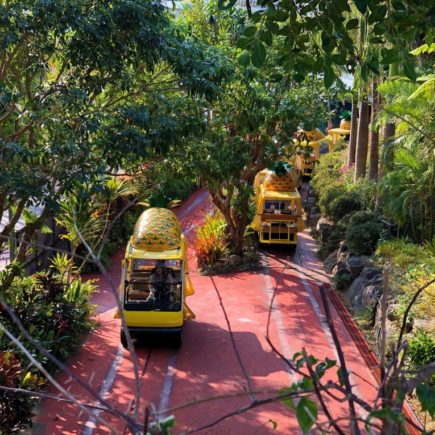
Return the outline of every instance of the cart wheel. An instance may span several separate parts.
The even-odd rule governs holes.
[[[176,349],[180,348],[183,342],[183,330],[179,331],[181,332],[174,333],[172,337],[171,338],[171,343],[172,347],[176,348]]]
[[[120,339],[122,346],[126,349],[128,349],[128,346],[125,334],[123,330],[121,328],[120,335]]]

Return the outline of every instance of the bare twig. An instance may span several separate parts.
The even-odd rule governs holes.
[[[0,385],[0,390],[7,392],[25,394],[29,396],[33,396],[53,400],[60,402],[70,403],[75,405],[77,403],[74,401],[69,399],[38,391],[24,389],[22,388],[14,388]],[[113,413],[110,408],[103,406],[81,402],[78,402],[82,405],[88,408],[106,412]]]
[[[16,314],[3,298],[0,297],[0,303],[3,309],[5,309],[8,314],[16,325],[27,341],[39,352],[56,365],[59,369],[70,377],[74,381],[82,387],[96,400],[100,403],[111,413],[121,419],[126,421],[127,425],[133,429],[137,426],[136,422],[128,416],[119,411],[115,408],[100,395],[86,382],[72,372],[70,368],[63,363],[50,352],[43,347],[29,334]]]
[[[351,419],[351,430],[352,434],[356,435],[360,435],[360,430],[358,425],[353,396],[352,389],[349,378],[349,375],[347,371],[346,364],[343,352],[333,322],[328,300],[327,290],[326,286],[322,284],[319,288],[321,295],[322,300],[325,311],[326,318],[337,352],[340,361],[340,365],[344,383],[349,406],[349,410]]]
[[[139,366],[137,356],[135,352],[133,342],[130,333],[128,329],[123,311],[123,307],[117,291],[109,274],[99,258],[96,257],[93,251],[81,233],[77,226],[76,220],[74,218],[74,226],[80,240],[105,279],[108,283],[111,291],[115,298],[122,325],[122,328],[126,338],[128,348],[130,352],[133,365],[133,369],[135,381],[135,405],[134,418],[137,420],[140,407],[140,401],[141,383],[139,373]]]
[[[18,347],[35,367],[45,376],[48,381],[66,397],[70,400],[84,412],[90,416],[96,419],[111,429],[112,433],[115,430],[102,418],[90,409],[83,405],[68,391],[63,388],[48,372],[42,365],[26,348],[15,336],[6,329],[2,323],[0,323],[0,330]]]
[[[249,391],[253,391],[251,379],[243,362],[235,340],[229,319],[223,303],[222,297],[212,275],[210,278],[214,288],[219,300],[220,306],[224,315],[226,323],[227,323],[228,331],[230,335],[232,346],[240,367],[247,383],[248,389]],[[255,400],[255,396],[251,396],[251,400]]]
[[[302,353],[304,357],[310,376],[311,380],[313,381],[313,385],[316,396],[327,418],[329,423],[334,427],[338,434],[345,435],[345,434],[340,428],[334,420],[324,400],[319,387],[320,379],[316,375],[313,370],[312,365],[309,358],[305,348],[303,348]]]

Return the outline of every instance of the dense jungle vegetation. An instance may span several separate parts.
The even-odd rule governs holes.
[[[395,315],[400,316],[416,288],[434,279],[435,114],[434,35],[435,9],[431,0],[260,1],[260,7],[238,7],[235,0],[222,0],[181,2],[174,11],[153,0],[1,0],[0,9],[0,253],[11,255],[11,261],[0,273],[0,433],[11,433],[29,425],[35,397],[13,389],[37,391],[47,383],[47,375],[30,361],[33,356],[49,374],[56,367],[28,341],[25,332],[62,361],[78,347],[84,334],[95,326],[89,299],[96,285],[80,275],[97,270],[84,249],[81,235],[108,268],[111,255],[128,239],[143,204],[166,206],[171,200],[184,199],[199,186],[207,188],[218,212],[199,233],[197,249],[203,266],[230,255],[255,257],[248,228],[252,218],[252,183],[257,172],[297,152],[291,139],[299,127],[308,130],[330,126],[346,103],[352,109],[350,141],[340,143],[335,152],[321,157],[313,183],[321,213],[334,224],[331,237],[322,244],[320,255],[327,257],[343,240],[357,256],[371,256],[379,267],[389,264],[399,299]],[[435,361],[434,323],[428,322],[410,338],[409,369],[416,370]],[[41,235],[53,232],[48,220],[54,219],[69,252],[52,252],[51,262],[29,277],[26,263],[38,252]],[[414,308],[414,317],[433,321],[434,289],[432,285]],[[425,378],[423,407],[434,417],[433,375]],[[396,431],[400,423],[392,412],[376,416]],[[351,89],[341,80],[346,73],[353,76]],[[347,277],[335,284],[344,290],[351,284]],[[31,350],[30,355],[16,344],[18,340]]]

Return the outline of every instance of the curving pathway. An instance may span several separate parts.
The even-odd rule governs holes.
[[[162,347],[138,347],[137,352],[141,373],[141,403],[138,411],[143,419],[146,406],[162,412],[191,401],[198,401],[215,396],[240,393],[239,397],[208,401],[172,411],[177,423],[173,433],[228,434],[300,434],[294,414],[281,404],[273,403],[223,419],[228,414],[249,404],[252,397],[243,394],[248,390],[257,391],[255,399],[270,398],[270,390],[276,391],[299,379],[272,350],[266,340],[266,329],[269,307],[276,286],[276,292],[270,324],[270,339],[284,356],[289,357],[303,348],[319,358],[337,359],[330,334],[325,322],[318,286],[319,281],[328,282],[328,278],[322,271],[322,265],[315,255],[316,245],[308,233],[303,233],[296,252],[266,250],[264,267],[258,270],[213,277],[202,277],[194,268],[193,250],[189,249],[191,276],[197,294],[189,298],[189,304],[198,317],[186,325],[183,347],[177,351]],[[97,305],[100,326],[88,336],[82,348],[70,361],[70,366],[77,375],[88,381],[122,411],[134,412],[134,379],[130,354],[119,345],[119,320],[113,319],[114,301],[106,283],[100,279],[99,290],[92,298]],[[99,434],[110,433],[109,428],[77,410],[75,406],[51,400],[41,402],[33,434]],[[373,400],[377,393],[376,381],[340,317],[331,304],[334,321],[357,392],[368,401]],[[194,194],[177,210],[183,229],[191,242],[196,227],[212,206],[206,192],[201,190]],[[84,401],[93,402],[82,388],[60,373],[58,380]],[[121,251],[113,257],[112,276],[117,286],[120,277]],[[119,433],[126,433],[123,424],[115,417],[101,413],[102,417]],[[345,415],[346,404],[330,403],[334,416]],[[349,432],[344,424],[343,431]]]

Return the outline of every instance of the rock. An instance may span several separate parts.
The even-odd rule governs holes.
[[[348,269],[353,279],[360,275],[363,269],[364,269],[365,263],[364,259],[360,256],[352,256],[352,255],[347,258],[347,263]]]
[[[371,266],[365,266],[361,273],[361,277],[368,283],[373,284],[377,284],[382,283],[382,270],[378,268]]]
[[[380,293],[378,287],[373,285],[369,285],[369,286],[364,287],[361,300],[362,306],[363,307],[376,303],[379,298],[382,291],[382,289]]]
[[[360,311],[363,307],[362,300],[363,294],[365,287],[365,283],[362,277],[357,277],[353,282],[344,294],[345,299],[354,311]]]
[[[319,220],[321,219],[321,214],[319,213],[309,213],[308,218],[308,223],[310,227],[316,228]]]
[[[343,261],[339,260],[333,270],[333,274],[336,275],[345,274],[349,274],[349,270],[347,269],[347,265],[346,261]]]
[[[337,250],[335,250],[326,258],[323,264],[325,272],[328,274],[331,274],[333,270],[337,263]]]
[[[427,332],[434,332],[435,330],[435,319],[414,319],[413,325],[413,329],[416,333],[419,329],[421,329]]]
[[[334,226],[334,224],[330,221],[324,217],[321,217],[317,223],[316,228],[320,235],[320,239],[323,243],[324,242],[328,240],[333,230]]]

